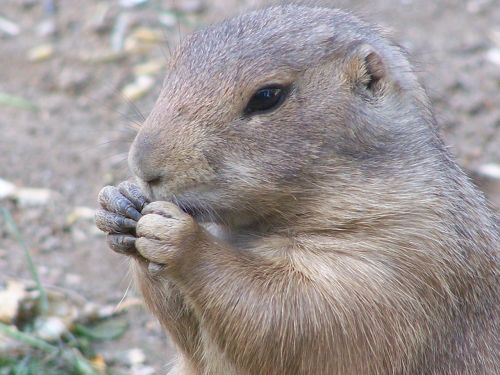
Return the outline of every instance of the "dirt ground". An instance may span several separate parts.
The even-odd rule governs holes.
[[[117,305],[124,296],[133,297],[126,261],[106,248],[103,236],[97,233],[87,212],[77,207],[96,208],[96,195],[103,185],[118,183],[127,178],[126,152],[133,135],[129,125],[141,121],[140,112],[146,116],[160,90],[163,72],[161,68],[171,48],[190,30],[251,6],[250,2],[231,0],[203,1],[144,1],[142,5],[130,8],[123,5],[134,1],[63,0],[56,3],[57,9],[51,9],[51,1],[19,0],[2,0],[0,16],[18,25],[18,30],[0,31],[0,92],[24,98],[39,110],[6,105],[0,106],[0,178],[19,186],[49,189],[51,193],[49,202],[0,199],[0,205],[10,210],[30,247],[44,283],[72,290],[97,303]],[[432,100],[444,139],[461,164],[480,183],[497,209],[500,205],[499,184],[491,170],[491,164],[500,165],[500,3],[496,0],[408,0],[392,1],[377,0],[373,1],[339,1],[333,4],[356,11],[369,20],[389,28],[397,40],[409,51]],[[146,353],[146,363],[162,374],[173,352],[168,339],[151,316],[141,308],[131,308],[126,314],[132,326],[120,340],[102,344],[98,349],[110,357],[135,346]],[[29,276],[21,248],[0,224],[0,284],[8,278]],[[152,86],[137,100],[123,100],[123,90],[137,79],[137,70],[142,68],[141,79]],[[141,64],[151,62],[148,73]]]

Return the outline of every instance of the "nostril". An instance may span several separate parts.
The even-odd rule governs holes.
[[[144,181],[148,184],[152,186],[159,185],[161,182],[162,178],[161,176],[157,176],[157,177],[150,178]]]

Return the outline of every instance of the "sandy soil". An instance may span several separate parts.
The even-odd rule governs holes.
[[[180,38],[178,24],[172,21],[172,13],[163,13],[176,6],[182,10],[181,37],[191,29],[221,18],[225,14],[237,12],[247,6],[249,2],[230,0],[200,3],[196,1],[149,1],[141,7],[126,9],[118,5],[119,1],[75,0],[60,1],[57,13],[51,16],[38,2],[30,0],[3,0],[0,15],[18,24],[21,33],[10,36],[0,32],[0,92],[20,96],[34,103],[40,110],[33,111],[5,106],[0,107],[0,177],[19,186],[50,189],[53,193],[49,204],[28,206],[8,200],[0,201],[0,205],[11,211],[32,251],[44,283],[71,289],[98,303],[118,304],[130,285],[126,261],[106,248],[103,237],[94,229],[90,219],[82,217],[75,221],[71,213],[77,206],[96,208],[96,196],[102,185],[118,183],[127,177],[126,152],[133,135],[129,125],[142,120],[137,110],[146,116],[159,92],[163,71],[153,74],[154,86],[133,106],[121,97],[122,88],[134,81],[134,67],[141,63],[169,58],[166,43],[157,43],[142,51],[132,50],[101,62],[109,55],[113,30],[119,17],[129,17],[129,26],[124,35],[128,38],[139,25],[160,31],[173,49]],[[338,1],[339,6],[355,10],[366,18],[391,29],[396,39],[407,48],[432,99],[444,138],[462,166],[476,176],[486,163],[500,163],[500,60],[500,7],[497,1],[411,0],[377,1]],[[150,315],[136,307],[127,313],[132,326],[121,340],[102,345],[100,351],[113,354],[132,347],[141,347],[147,354],[147,362],[159,372],[165,369],[172,352],[169,342]],[[0,282],[10,277],[29,277],[20,247],[0,225]],[[50,42],[54,48],[53,56],[43,61],[33,62],[28,57],[30,49]],[[498,209],[500,202],[499,182],[481,179],[481,183]],[[58,30],[52,34],[45,25],[53,20]],[[107,6],[106,16],[98,17]],[[165,15],[161,24],[159,15]],[[135,295],[130,289],[127,296]]]

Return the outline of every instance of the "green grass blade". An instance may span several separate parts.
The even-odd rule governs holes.
[[[23,249],[27,262],[29,271],[33,278],[36,284],[36,286],[39,292],[38,306],[40,310],[40,315],[46,315],[48,308],[48,300],[46,292],[41,283],[38,272],[35,266],[29,250],[11,214],[6,208],[0,207],[0,211],[10,231],[14,236]]]
[[[0,322],[0,333],[8,336],[31,347],[41,350],[49,354],[54,354],[59,352],[59,348],[46,342],[43,340],[26,333],[20,331],[14,327]]]
[[[22,109],[33,111],[37,111],[38,110],[37,106],[33,103],[21,97],[12,95],[2,92],[0,92],[0,106],[5,106]]]
[[[10,337],[31,347],[42,351],[51,355],[59,354],[66,362],[72,366],[79,375],[98,375],[88,360],[81,355],[81,353],[75,350],[62,350],[58,347],[27,333],[20,331],[14,327],[0,322],[0,333]]]

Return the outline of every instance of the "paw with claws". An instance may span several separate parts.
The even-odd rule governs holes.
[[[141,260],[149,262],[148,269],[154,273],[173,268],[179,261],[185,251],[191,249],[200,232],[201,228],[192,217],[184,212],[174,204],[164,201],[148,202],[137,185],[127,182],[123,182],[116,187],[108,186],[102,189],[98,198],[101,208],[96,213],[96,224],[98,228],[108,234],[107,239],[110,248],[119,253],[129,255]]]

